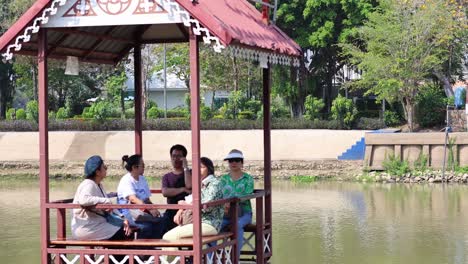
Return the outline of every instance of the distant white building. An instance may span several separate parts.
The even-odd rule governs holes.
[[[184,81],[180,80],[174,73],[167,71],[167,87],[166,91],[167,99],[167,109],[172,109],[178,107],[185,107],[185,96],[189,91]],[[157,103],[159,108],[164,108],[164,79],[163,70],[154,73],[148,81],[149,99]],[[227,100],[229,93],[222,91],[217,91],[213,97],[213,91],[206,91],[201,94],[203,101],[206,106],[211,106],[214,100]],[[134,79],[133,75],[129,75],[126,85],[127,85],[127,90],[132,96],[134,93]]]

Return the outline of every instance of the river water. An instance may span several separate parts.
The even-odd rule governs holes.
[[[287,182],[275,182],[273,186],[273,215],[274,221],[273,264],[294,263],[347,263],[351,264],[422,263],[426,264],[459,263],[468,263],[468,185],[410,185],[321,182],[309,184],[294,184]],[[37,181],[6,181],[0,181],[0,263],[39,263],[39,194]],[[79,181],[53,181],[51,185],[51,199],[71,198]],[[108,179],[105,183],[107,191],[115,190],[117,182]],[[154,197],[154,201],[164,201],[163,197]],[[156,188],[158,184],[155,180],[151,186]]]

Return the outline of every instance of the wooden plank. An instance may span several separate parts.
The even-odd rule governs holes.
[[[193,247],[193,238],[186,238],[175,241],[171,241],[160,239],[148,239],[126,240],[115,241],[105,240],[83,240],[67,239],[58,239],[49,241],[51,245],[62,246],[108,246],[131,247]],[[211,236],[206,236],[202,237],[202,243],[205,244],[230,237],[234,234],[230,232],[224,232],[217,235]]]

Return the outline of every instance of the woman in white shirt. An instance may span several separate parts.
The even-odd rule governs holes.
[[[147,182],[144,176],[143,177],[145,165],[141,155],[134,155],[130,156],[126,155],[122,157],[127,173],[120,180],[117,190],[119,204],[152,204],[150,199],[151,193]],[[161,238],[165,231],[165,222],[157,209],[148,210],[130,209],[120,209],[120,212],[133,221],[132,226],[134,225],[139,228],[138,238]]]
[[[86,161],[84,170],[86,179],[78,186],[73,202],[82,206],[80,209],[73,209],[73,213],[71,225],[72,235],[75,239],[86,240],[122,240],[126,239],[130,236],[131,232],[128,221],[125,219],[120,227],[107,221],[105,216],[113,211],[92,208],[97,204],[111,204],[111,200],[107,196],[104,188],[101,183],[107,174],[107,167],[100,156],[92,156]]]

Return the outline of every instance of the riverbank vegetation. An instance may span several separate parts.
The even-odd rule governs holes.
[[[364,169],[363,173],[355,177],[356,181],[367,182],[407,183],[421,183],[425,182],[432,183],[440,183],[444,182],[451,183],[468,183],[468,167],[458,166],[454,158],[453,149],[453,141],[448,143],[447,155],[447,159],[445,163],[445,169],[434,169],[429,167],[428,161],[428,157],[421,153],[413,163],[407,160],[403,160],[399,157],[395,155],[388,155],[382,164],[383,166],[383,171],[371,171]]]

